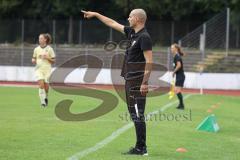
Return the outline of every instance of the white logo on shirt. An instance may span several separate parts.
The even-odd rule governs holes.
[[[133,41],[131,46],[133,46],[136,42],[137,41]]]

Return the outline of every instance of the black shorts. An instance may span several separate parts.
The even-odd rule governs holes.
[[[184,86],[185,76],[176,76],[176,79],[175,86],[179,87],[183,87]]]

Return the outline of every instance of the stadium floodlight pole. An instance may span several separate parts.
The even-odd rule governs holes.
[[[167,52],[168,52],[167,61],[167,68],[169,75],[168,73],[168,78],[169,84],[171,87],[172,75],[170,72],[171,58],[171,49],[169,46]]]
[[[226,43],[225,48],[226,46],[226,51],[225,56],[228,56],[229,48],[229,32],[230,18],[230,8],[227,8],[227,15],[226,20],[227,18],[226,22],[227,20],[226,25]]]
[[[21,35],[22,39],[20,40],[22,41],[21,48],[21,66],[23,66],[24,61],[23,63],[24,59],[24,32],[25,24],[24,19],[22,19],[21,24]]]
[[[206,45],[205,47],[206,43],[206,23],[204,23],[203,26],[203,32],[204,33],[200,34],[200,39],[199,48],[202,56],[201,60],[202,58],[202,64],[199,69],[199,73],[200,87],[200,93],[202,96],[203,92],[203,86],[201,78],[202,80],[202,76],[204,68],[204,64],[203,64],[205,56],[205,51]]]
[[[82,20],[80,20],[79,23],[79,44],[82,44]]]
[[[171,51],[170,47],[168,47],[168,51],[167,64],[168,71],[170,71],[170,63],[171,65],[170,60],[171,60],[170,57]]]
[[[174,42],[174,36],[175,32],[174,34],[175,30],[175,24],[173,20],[171,23],[171,44],[175,43]]]
[[[237,49],[239,46],[239,37],[240,31],[239,27],[237,27],[236,36],[236,45],[235,45]]]
[[[52,40],[53,38],[53,45],[55,52],[56,50],[56,40],[55,42],[56,38],[56,21],[54,18],[53,22],[52,26],[53,24],[53,29],[52,34],[53,32],[52,38],[53,36]]]
[[[112,41],[113,41],[113,30],[110,26],[109,29],[110,27],[109,36],[109,40]]]
[[[85,58],[86,56],[85,61],[86,65],[88,61],[88,55],[89,51],[88,53],[89,47],[88,49],[88,45],[89,44],[85,45]]]
[[[200,50],[202,54],[202,62],[204,60],[205,56],[206,42],[206,23],[204,23],[203,26],[203,32],[200,36]]]

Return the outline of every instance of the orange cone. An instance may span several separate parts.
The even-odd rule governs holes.
[[[207,112],[210,113],[213,111],[210,109],[208,109]]]
[[[183,148],[177,148],[176,150],[177,152],[181,152],[182,153],[187,152],[187,149]]]

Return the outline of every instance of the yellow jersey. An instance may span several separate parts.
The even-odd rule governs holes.
[[[55,54],[53,48],[48,45],[47,46],[43,48],[39,46],[34,49],[33,58],[37,59],[36,60],[36,69],[51,69],[51,63],[47,60],[42,57],[47,56],[51,58],[55,58]]]

